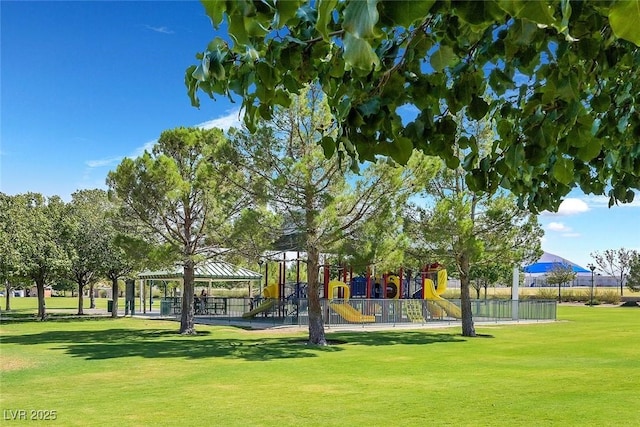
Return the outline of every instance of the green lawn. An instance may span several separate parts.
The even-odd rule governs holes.
[[[269,331],[246,331],[238,328],[198,326],[197,337],[179,337],[176,323],[141,319],[54,319],[46,322],[28,321],[3,322],[0,331],[1,391],[0,404],[5,419],[18,409],[33,410],[56,411],[56,421],[42,421],[42,425],[87,426],[242,426],[253,425],[276,426],[408,426],[441,425],[464,426],[606,426],[640,426],[638,406],[640,371],[640,308],[560,306],[558,322],[507,326],[478,327],[481,338],[469,339],[459,336],[459,327],[437,330],[330,333],[329,338],[339,343],[326,348],[307,347],[303,342],[306,335]],[[3,420],[3,426],[25,422]]]

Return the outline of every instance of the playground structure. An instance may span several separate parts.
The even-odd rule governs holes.
[[[326,318],[329,322],[331,316],[337,316],[340,321],[351,323],[365,323],[386,322],[391,318],[417,323],[423,323],[430,319],[461,319],[461,310],[456,304],[441,297],[447,288],[447,271],[438,264],[430,264],[412,278],[411,272],[405,275],[401,268],[399,274],[392,273],[375,276],[371,275],[368,268],[366,275],[352,276],[347,281],[347,269],[343,267],[338,270],[338,278],[331,279],[331,267],[324,266],[324,283],[321,289],[321,296],[327,303]],[[299,281],[287,285],[284,277],[286,268],[285,262],[279,262],[278,283],[266,284],[260,295],[253,299],[249,310],[242,314],[243,319],[250,319],[259,316],[266,317],[300,315],[304,316],[307,306],[300,301],[306,301],[306,284]]]

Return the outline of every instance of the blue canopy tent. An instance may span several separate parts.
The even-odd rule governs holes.
[[[558,267],[570,267],[575,273],[591,273],[590,271],[566,259],[556,255],[544,252],[543,256],[535,263],[524,267],[523,269],[525,273],[536,274],[544,274],[549,272]]]

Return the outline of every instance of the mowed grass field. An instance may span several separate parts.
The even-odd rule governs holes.
[[[327,337],[336,343],[324,349],[305,345],[306,333],[279,330],[251,331],[230,327],[197,326],[198,336],[184,337],[176,334],[177,323],[157,320],[92,318],[57,318],[44,322],[26,320],[2,322],[0,350],[1,374],[0,407],[4,425],[125,426],[409,426],[440,425],[465,426],[640,426],[638,399],[640,390],[640,308],[559,306],[558,322],[477,327],[480,337],[471,339],[460,336],[460,328],[348,332],[330,332]],[[55,411],[55,421],[29,421],[30,416],[46,414],[31,411]],[[26,411],[27,421],[9,419],[19,410]]]

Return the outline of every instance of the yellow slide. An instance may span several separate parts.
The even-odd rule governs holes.
[[[431,301],[441,307],[450,316],[459,319],[462,317],[460,308],[454,304],[440,296],[446,289],[447,275],[445,270],[440,270],[438,273],[438,289],[436,289],[433,280],[429,279],[424,279],[423,284],[425,292],[425,299]]]
[[[259,313],[266,311],[273,307],[275,305],[276,301],[275,299],[269,299],[261,304],[257,307],[250,311],[245,313],[243,313],[242,317],[245,318],[249,318],[253,317]]]
[[[365,315],[346,302],[344,303],[332,303],[328,304],[332,309],[344,319],[350,322],[357,323],[368,323],[375,322],[375,316],[371,315]]]

